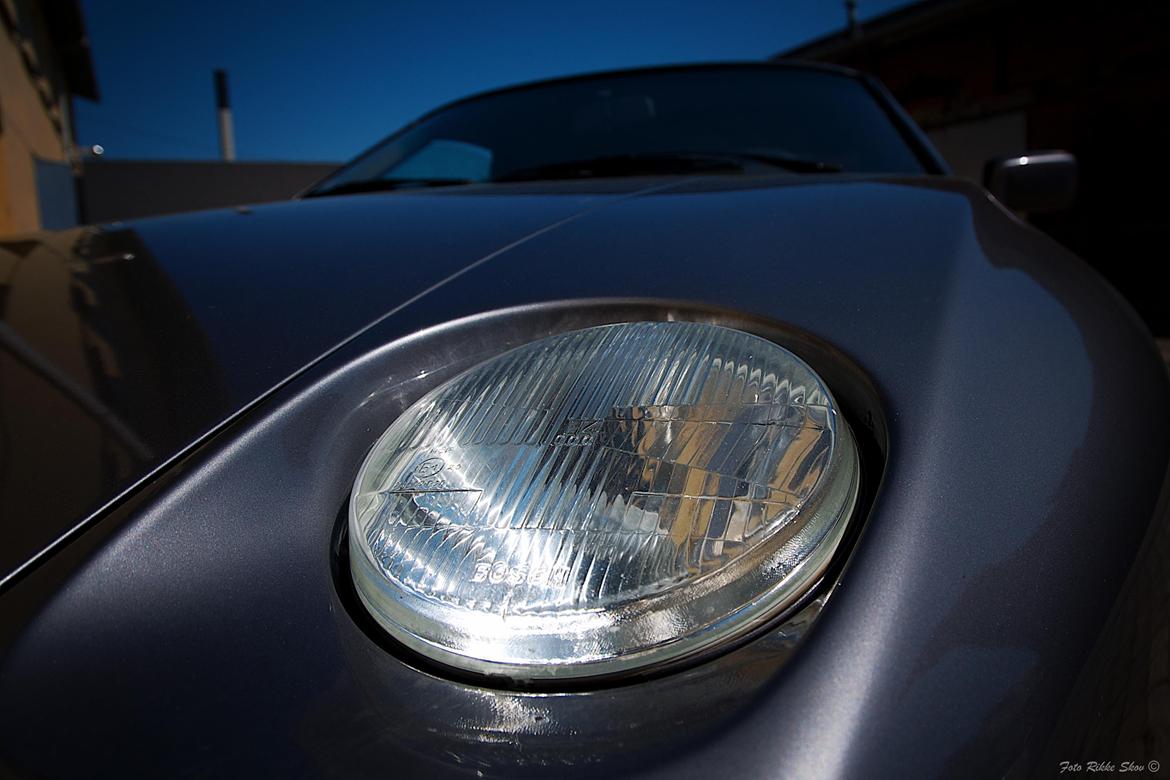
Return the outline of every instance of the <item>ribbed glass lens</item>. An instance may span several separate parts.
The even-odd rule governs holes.
[[[413,404],[379,439],[357,475],[348,525],[352,573],[358,594],[373,616],[394,638],[438,661],[472,671],[528,679],[609,674],[680,658],[739,635],[791,606],[821,574],[839,541],[856,496],[859,472],[853,439],[822,380],[798,357],[767,340],[728,328],[699,323],[643,322],[596,327],[545,338],[487,361],[444,384]]]

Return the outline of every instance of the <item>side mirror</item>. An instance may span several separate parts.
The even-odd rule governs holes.
[[[1010,209],[1029,212],[1051,212],[1066,209],[1075,201],[1078,181],[1078,164],[1073,154],[1063,151],[1038,151],[1022,155],[995,158],[987,162],[984,168],[984,187],[1002,203]]]

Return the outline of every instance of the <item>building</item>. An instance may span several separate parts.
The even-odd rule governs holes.
[[[880,78],[930,136],[958,175],[979,179],[984,161],[997,155],[1044,149],[1065,149],[1078,155],[1082,180],[1077,203],[1065,213],[1032,216],[1032,222],[1091,263],[1131,301],[1157,335],[1170,335],[1170,285],[1161,284],[1157,266],[1170,236],[1170,225],[1164,217],[1165,188],[1170,180],[1170,157],[1162,150],[1170,120],[1170,59],[1166,56],[1170,3],[1120,3],[1107,6],[1051,0],[926,0],[802,45],[775,57],[830,62],[856,68]]]
[[[0,237],[46,229],[61,229],[83,224],[290,198],[336,169],[338,163],[112,160],[90,156],[82,161],[75,146],[71,107],[73,96],[97,101],[99,95],[79,0],[0,0],[0,148]]]
[[[190,211],[289,199],[336,170],[340,163],[131,160],[113,160],[92,157],[83,162],[79,193],[82,223],[100,223]]]
[[[99,95],[81,11],[77,0],[56,0],[42,3],[31,0],[0,0],[0,219],[0,235],[74,225],[77,221],[73,164],[76,160],[70,98],[77,96],[97,101]]]

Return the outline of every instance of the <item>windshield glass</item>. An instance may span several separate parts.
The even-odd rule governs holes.
[[[368,183],[412,182],[429,185],[455,183],[703,171],[774,172],[778,169],[811,173],[832,171],[922,173],[922,165],[883,109],[859,80],[829,71],[771,66],[746,66],[619,73],[543,84],[472,98],[437,111],[369,151],[315,188],[315,195]]]

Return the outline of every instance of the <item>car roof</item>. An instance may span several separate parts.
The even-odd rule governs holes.
[[[498,95],[544,87],[610,77],[645,75],[680,72],[754,69],[759,70],[804,70],[830,73],[849,78],[858,78],[862,75],[854,69],[829,63],[811,62],[793,59],[776,61],[727,61],[673,64],[601,70],[556,77],[526,81],[502,87],[476,92],[440,105],[411,122],[408,126],[424,120],[432,115],[464,103]]]

